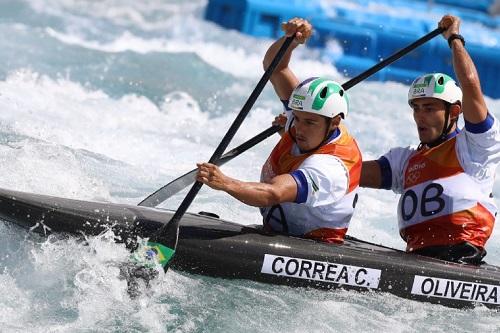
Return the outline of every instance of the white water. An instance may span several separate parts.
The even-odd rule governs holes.
[[[271,41],[253,38],[223,29],[202,19],[205,1],[110,1],[0,1],[0,127],[0,187],[72,198],[135,204],[157,188],[193,168],[196,162],[208,159],[261,75],[261,58]],[[339,291],[327,292],[265,285],[248,281],[231,281],[181,274],[171,270],[154,281],[139,299],[131,300],[118,273],[119,265],[129,254],[107,234],[82,241],[73,238],[43,237],[31,234],[11,224],[0,222],[0,332],[166,332],[243,332],[428,331],[496,331],[500,324],[497,314],[484,308],[463,311],[401,299],[390,295]],[[347,124],[357,139],[366,159],[377,158],[391,147],[417,143],[417,136],[406,100],[407,87],[397,83],[363,82],[350,90],[352,110]],[[390,191],[362,190],[358,208],[349,230],[353,236],[402,249],[395,220],[397,197]],[[260,222],[258,212],[221,193],[204,188],[190,210],[212,211],[225,219],[251,224]],[[268,127],[282,106],[268,86],[233,141],[237,145]],[[258,180],[261,165],[278,139],[273,137],[228,164],[224,169],[229,175],[248,180]],[[332,65],[320,61],[317,51],[302,49],[297,53],[292,66],[301,78],[313,75],[328,75],[345,82]],[[500,236],[496,229],[488,244],[488,262],[500,265]],[[500,100],[487,99],[490,110],[500,117]],[[182,199],[181,194],[166,203],[164,207],[175,209]],[[499,195],[500,189],[496,182],[494,194]]]

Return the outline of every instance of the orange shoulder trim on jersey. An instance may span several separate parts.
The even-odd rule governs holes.
[[[277,175],[289,173],[297,169],[305,159],[314,154],[328,154],[340,158],[345,165],[349,172],[349,186],[348,193],[357,187],[360,179],[362,163],[362,157],[358,146],[354,138],[350,135],[345,126],[341,125],[339,127],[341,134],[339,138],[335,141],[325,145],[313,152],[297,156],[293,156],[291,152],[294,142],[289,132],[286,132],[273,150],[269,158],[269,161],[274,172]]]

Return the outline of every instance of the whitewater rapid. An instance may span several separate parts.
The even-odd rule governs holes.
[[[254,38],[223,29],[202,19],[206,1],[120,1],[34,0],[0,2],[0,115],[0,187],[71,198],[136,204],[156,189],[195,167],[195,163],[208,159],[262,74],[261,58],[272,40]],[[226,332],[250,332],[423,331],[496,331],[500,325],[499,315],[482,307],[464,311],[401,299],[391,295],[337,291],[328,292],[266,285],[249,281],[233,281],[195,276],[172,271],[162,275],[137,299],[130,299],[126,291],[126,282],[119,278],[119,265],[129,258],[124,246],[113,242],[111,233],[80,239],[54,235],[48,238],[28,233],[14,225],[0,221],[0,332]],[[415,144],[418,139],[406,97],[408,87],[399,83],[381,83],[369,81],[360,83],[349,91],[352,109],[346,124],[357,139],[365,160],[377,158],[391,147]],[[348,232],[352,236],[401,249],[405,246],[398,236],[396,217],[397,196],[391,192],[361,189],[358,207]],[[256,209],[244,205],[222,193],[204,187],[189,211],[211,211],[226,219],[245,224],[259,223],[260,215]],[[282,108],[271,87],[267,86],[230,146],[236,146],[267,128]],[[272,137],[224,166],[226,174],[245,180],[258,180],[261,165],[278,139]],[[316,75],[329,76],[341,82],[347,80],[314,49],[301,48],[294,57],[292,66],[300,78]],[[489,263],[500,265],[500,235],[497,227],[487,246]],[[486,99],[490,111],[500,118],[500,100]],[[175,210],[183,197],[181,193],[161,206]],[[500,195],[500,184],[496,182],[493,194]]]

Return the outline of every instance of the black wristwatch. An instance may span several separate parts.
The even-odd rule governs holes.
[[[465,45],[465,40],[463,36],[459,34],[452,34],[448,39],[448,43],[450,48],[452,48],[452,41],[456,39],[459,39],[462,43],[464,47]]]

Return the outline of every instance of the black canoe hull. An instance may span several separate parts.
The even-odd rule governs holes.
[[[488,265],[479,267],[450,263],[430,258],[406,254],[405,252],[373,244],[349,237],[343,245],[332,245],[283,235],[267,234],[257,228],[248,227],[199,214],[186,214],[181,221],[178,247],[171,267],[179,270],[216,277],[254,280],[268,283],[329,289],[338,287],[362,291],[369,290],[388,292],[401,297],[456,307],[468,307],[478,303],[494,308],[500,308],[500,267]],[[41,233],[51,232],[96,235],[111,228],[119,240],[132,247],[137,237],[149,237],[172,217],[173,212],[164,210],[128,205],[81,201],[0,189],[0,218]]]

